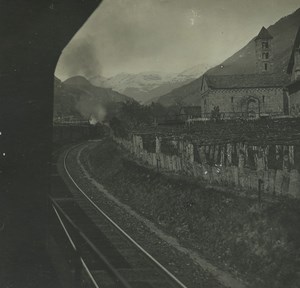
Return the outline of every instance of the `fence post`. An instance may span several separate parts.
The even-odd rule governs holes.
[[[260,207],[261,205],[261,196],[263,188],[264,182],[262,179],[258,179],[258,202]]]

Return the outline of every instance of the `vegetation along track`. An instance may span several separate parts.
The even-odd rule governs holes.
[[[80,146],[77,145],[67,150],[64,154],[63,163],[64,173],[70,184],[76,187],[76,189],[71,189],[70,192],[57,187],[57,181],[64,182],[57,180],[58,173],[53,174],[56,178],[56,187],[54,184],[51,195],[52,206],[56,216],[64,232],[72,246],[80,256],[80,265],[86,273],[85,282],[85,288],[87,284],[91,287],[139,287],[144,288],[159,287],[163,288],[174,287],[187,287],[154,258],[139,244],[133,239],[101,209],[86,192],[78,185],[68,169],[67,160],[69,153]]]

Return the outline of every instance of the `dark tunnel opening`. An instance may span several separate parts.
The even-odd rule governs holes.
[[[100,0],[74,1],[67,0],[61,1],[1,1],[0,6],[1,30],[2,42],[0,46],[0,126],[1,169],[0,180],[1,187],[0,202],[0,287],[57,287],[46,251],[47,217],[47,195],[49,187],[49,181],[52,144],[53,87],[54,79],[54,71],[61,52],[69,41],[100,3]]]

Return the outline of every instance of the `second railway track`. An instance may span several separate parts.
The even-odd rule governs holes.
[[[60,228],[64,231],[65,237],[71,244],[73,248],[79,256],[79,265],[85,273],[85,282],[84,287],[108,287],[161,288],[177,287],[186,288],[186,286],[154,258],[139,244],[105,213],[89,195],[88,191],[83,190],[72,176],[67,164],[67,159],[73,147],[64,153],[63,159],[63,168],[65,175],[68,179],[69,185],[73,185],[75,189],[69,190],[60,177],[54,166],[51,197],[52,201],[52,208],[60,223]]]

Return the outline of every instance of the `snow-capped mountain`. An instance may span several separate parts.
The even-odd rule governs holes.
[[[150,99],[163,95],[171,91],[176,88],[188,83],[197,78],[200,77],[207,68],[205,65],[197,65],[180,73],[166,73],[154,71],[138,73],[138,74],[121,73],[114,76],[110,78],[105,78],[101,76],[96,76],[89,79],[89,80],[93,85],[105,88],[111,88],[116,91],[123,94],[133,98],[142,103],[146,103],[150,101]]]
[[[107,85],[108,78],[106,78],[100,75],[98,75],[88,78],[89,81],[92,85],[103,88],[112,88]]]

